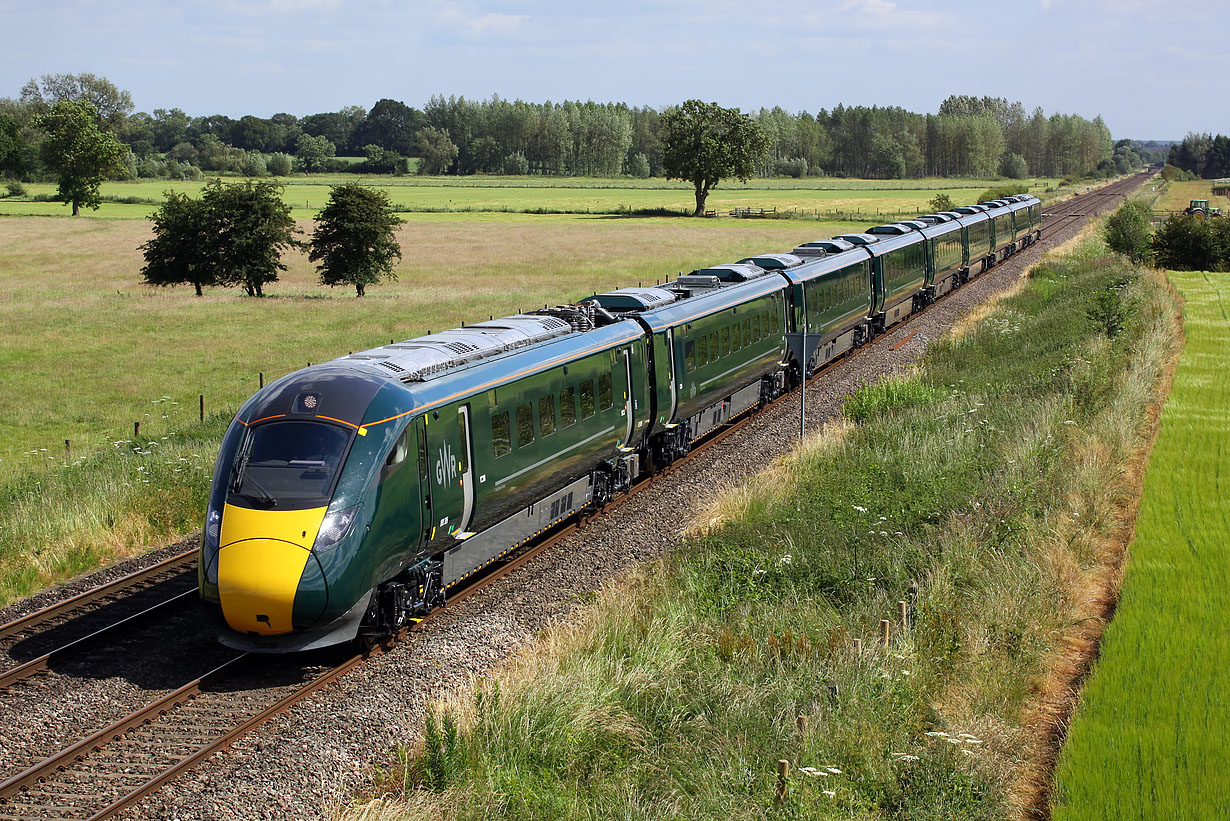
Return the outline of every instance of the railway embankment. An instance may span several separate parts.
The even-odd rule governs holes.
[[[1025,286],[954,334],[931,342],[915,368],[892,381],[862,388],[846,403],[847,423],[830,426],[768,472],[723,490],[680,550],[601,590],[575,623],[554,629],[466,695],[438,705],[428,740],[402,749],[399,766],[382,783],[389,794],[352,811],[360,818],[723,817],[999,818],[1030,815],[1030,776],[1054,754],[1053,705],[1073,656],[1089,650],[1105,617],[1107,581],[1117,575],[1136,487],[1130,465],[1147,447],[1178,336],[1177,308],[1163,279],[1107,255],[1095,240],[1034,267]]]

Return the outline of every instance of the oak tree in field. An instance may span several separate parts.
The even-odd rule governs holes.
[[[89,103],[93,108],[99,123],[111,131],[117,131],[134,108],[133,101],[129,92],[119,88],[107,78],[88,73],[44,75],[40,80],[31,79],[21,90],[21,100],[43,114],[59,102],[72,101]]]
[[[202,296],[202,287],[223,284],[217,257],[212,251],[211,242],[214,236],[205,202],[172,191],[166,194],[166,202],[149,218],[153,223],[154,237],[141,246],[146,263],[141,272],[146,284],[160,286],[191,284],[195,286],[196,296]]]
[[[292,218],[290,208],[281,197],[281,185],[272,181],[265,181],[226,185],[216,178],[205,188],[202,196],[210,238],[209,244],[210,262],[221,272],[222,284],[244,286],[249,296],[263,297],[263,285],[278,280],[278,272],[287,269],[281,261],[281,253],[288,248],[297,248],[302,245],[294,236],[300,232]]]
[[[47,112],[37,117],[34,123],[48,135],[40,147],[41,159],[58,175],[60,199],[71,204],[73,216],[78,216],[82,205],[96,210],[100,205],[99,186],[104,179],[121,169],[126,150],[113,134],[100,128],[96,111],[92,103],[62,99]]]
[[[364,296],[366,287],[385,278],[396,279],[394,259],[401,260],[401,251],[394,232],[404,221],[393,213],[388,193],[353,182],[332,188],[328,203],[317,216],[317,223],[310,242],[310,261],[316,262],[321,284],[332,286],[347,284],[354,285],[358,297]]]
[[[755,173],[768,149],[768,140],[758,124],[735,109],[722,108],[715,103],[688,100],[678,107],[668,111],[661,118],[664,169],[667,178],[691,181],[695,187],[696,216],[702,215],[708,194],[723,178],[733,177],[745,182]]]

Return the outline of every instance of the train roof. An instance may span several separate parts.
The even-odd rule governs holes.
[[[832,239],[809,242],[795,248],[792,253],[801,257],[818,256],[833,253],[839,253],[850,250],[855,247],[855,244],[846,240],[834,238]]]
[[[694,271],[689,275],[679,278],[681,282],[691,277],[714,277],[723,282],[741,282],[765,276],[769,273],[765,268],[754,264],[734,263],[716,265]]]
[[[596,295],[580,303],[598,305],[621,316],[637,315],[654,333],[706,315],[719,312],[746,302],[784,289],[785,283],[780,277],[771,275],[763,269],[757,269],[761,275],[748,280],[723,280],[714,275],[694,274],[681,277],[664,287],[676,297],[673,301],[656,306],[617,308],[614,298],[619,291]],[[726,269],[731,266],[715,266]],[[786,274],[784,269],[776,273]]]
[[[779,270],[794,267],[803,263],[803,259],[798,255],[787,253],[764,253],[739,260],[739,264],[751,264],[767,270]]]
[[[920,222],[916,223],[912,222],[901,222],[881,225],[870,228],[866,233],[881,236],[904,235],[919,230],[927,224]]]
[[[875,257],[879,257],[900,249],[923,242],[924,236],[920,231],[910,231],[910,232],[898,235],[881,235],[877,243],[866,246],[865,250]]]
[[[921,234],[925,237],[930,238],[934,238],[946,235],[955,232],[959,232],[963,226],[958,220],[951,220],[946,222],[940,222],[929,225],[921,230]]]
[[[839,239],[848,241],[855,245],[866,246],[878,242],[880,237],[867,233],[849,233],[835,236],[834,239]]]
[[[840,253],[826,255],[812,259],[798,267],[778,272],[792,283],[796,284],[809,281],[871,259],[870,249],[865,246],[855,246],[848,250]]]
[[[945,213],[938,213],[936,214],[929,214],[918,217],[917,220],[932,225],[954,221],[955,217],[951,214]]]

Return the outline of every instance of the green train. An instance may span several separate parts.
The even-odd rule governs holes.
[[[482,322],[349,355],[291,373],[263,388],[241,407],[223,439],[213,478],[200,548],[199,595],[218,619],[220,639],[229,646],[260,652],[295,652],[386,634],[446,603],[449,589],[556,525],[607,503],[639,479],[686,455],[698,440],[792,388],[826,362],[856,348],[1041,236],[1041,205],[1034,197],[1022,196],[961,208],[699,270],[661,286],[620,289],[572,304]],[[794,355],[787,336],[806,332],[815,346],[807,355]]]

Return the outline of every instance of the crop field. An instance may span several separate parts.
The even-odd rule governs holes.
[[[397,209],[414,212],[537,213],[584,213],[609,214],[644,209],[693,210],[694,198],[690,184],[662,180],[519,177],[454,178],[324,176],[283,179],[284,197],[298,219],[310,219],[325,205],[331,185],[358,180],[387,190]],[[807,178],[724,182],[710,194],[707,207],[722,214],[739,205],[822,217],[834,214],[864,216],[873,222],[877,215],[912,215],[929,211],[928,201],[939,192],[946,193],[957,205],[976,200],[983,191],[1004,181],[951,179],[878,181]],[[105,202],[98,211],[83,213],[104,218],[143,218],[154,209],[167,190],[195,194],[204,183],[161,181],[108,182],[102,189],[104,197],[137,202]],[[54,184],[28,184],[28,197],[0,199],[0,215],[61,215],[67,212],[61,203],[32,201],[34,197],[54,195]],[[1043,195],[1058,184],[1055,179],[1029,180],[1030,192]]]
[[[1211,192],[1211,180],[1199,180],[1186,182],[1170,182],[1152,207],[1156,210],[1180,211],[1186,209],[1193,199],[1208,199],[1212,207],[1221,207],[1223,215],[1230,216],[1230,198],[1223,196],[1213,196]]]
[[[1230,479],[1227,435],[1230,419],[1230,318],[1230,274],[1171,272],[1170,277],[1185,299],[1184,322],[1186,341],[1149,463],[1121,598],[1064,749],[1056,781],[1055,821],[1156,818],[1198,821],[1224,818],[1230,803],[1230,775],[1225,767],[1230,734],[1230,633],[1225,629],[1224,615],[1230,607]]]

